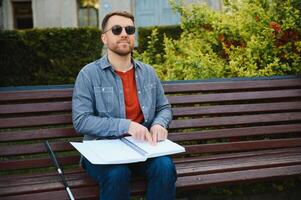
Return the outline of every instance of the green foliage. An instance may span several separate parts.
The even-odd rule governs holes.
[[[157,48],[159,43],[162,45],[163,42],[161,41],[160,43],[158,36],[158,28],[154,28],[150,33],[151,33],[151,35],[143,38],[147,38],[149,40],[143,40],[141,39],[139,43],[138,51],[143,52],[139,54],[137,51],[134,51],[134,57],[146,63],[158,63],[162,62],[162,56],[161,56],[164,49],[161,49]],[[144,46],[148,48],[148,50],[147,51],[143,51]],[[147,45],[144,45],[143,42],[144,42],[147,41]],[[138,38],[142,38],[141,34]]]
[[[204,5],[200,4],[191,4],[186,7],[174,0],[170,0],[172,7],[181,14],[181,27],[183,31],[179,39],[171,39],[165,36],[164,41],[164,53],[156,53],[156,48],[158,42],[156,29],[150,37],[147,50],[136,56],[140,59],[147,62],[155,67],[161,79],[165,80],[194,79],[200,79],[218,77],[245,77],[299,74],[301,71],[301,51],[300,2],[296,0],[275,1],[263,0],[243,0],[236,4],[231,0],[225,1],[225,8],[224,12],[215,11]]]
[[[80,69],[86,64],[100,57],[101,53],[102,45],[100,41],[100,32],[98,29],[88,28],[83,28],[73,29],[69,28],[63,29],[35,29],[20,31],[0,31],[0,61],[1,71],[0,86],[34,85],[41,85],[66,84],[73,83]]]
[[[143,62],[151,64],[156,68],[162,68],[162,63],[164,63],[164,58],[165,60],[164,53],[165,51],[164,46],[164,42],[167,37],[169,37],[175,39],[179,39],[179,38],[181,34],[182,30],[179,26],[163,26],[161,27],[152,27],[140,28],[139,30],[138,45],[139,43],[138,49],[134,51],[134,55],[135,59],[141,60]],[[157,70],[158,73],[160,73],[159,76],[162,77],[164,72],[164,68],[161,70]]]
[[[175,39],[179,39],[182,32],[182,30],[180,26],[163,26],[157,27],[159,26],[156,26],[152,27],[140,27],[138,31],[138,36],[139,34],[138,41],[138,49],[137,49],[139,53],[143,53],[146,49],[150,49],[148,45],[152,45],[151,49],[152,48],[154,49],[150,50],[157,53],[155,54],[160,54],[164,53],[164,36],[166,36]],[[149,40],[152,36],[152,31],[156,29],[156,40],[154,41],[149,41]]]

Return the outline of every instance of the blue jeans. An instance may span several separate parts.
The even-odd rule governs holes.
[[[149,159],[144,162],[142,162],[131,164],[105,165],[97,165],[91,164],[88,160],[84,158],[82,163],[87,172],[92,178],[98,182],[101,188],[100,191],[100,200],[125,200],[130,199],[130,184],[131,174],[137,174],[145,176],[147,180],[147,187],[146,198],[149,200],[168,200],[175,199],[175,192],[176,194],[175,184],[177,177],[175,167],[173,162],[170,156],[163,156]]]

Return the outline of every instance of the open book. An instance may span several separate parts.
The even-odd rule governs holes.
[[[110,140],[97,140],[78,142],[70,142],[84,157],[94,164],[120,164],[129,163],[140,162],[144,161],[149,158],[185,152],[185,148],[167,139],[159,142],[154,146],[145,141],[140,141],[136,140],[131,137],[123,137],[125,138]]]

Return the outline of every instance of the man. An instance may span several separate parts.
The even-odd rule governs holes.
[[[149,66],[143,63],[136,61],[131,58],[131,53],[134,48],[135,35],[134,18],[131,14],[125,12],[113,12],[105,16],[102,23],[102,28],[103,32],[101,36],[102,41],[107,47],[107,55],[85,66],[79,73],[75,84],[72,105],[74,127],[77,132],[84,135],[84,140],[92,140],[98,138],[117,138],[128,134],[139,140],[145,140],[155,146],[158,141],[166,139],[168,133],[166,129],[172,118],[171,107],[164,93],[162,86],[153,69]],[[162,199],[166,200],[175,198],[175,189],[176,173],[174,164],[169,156],[163,156],[161,157],[153,158],[143,162],[131,164],[109,165],[93,165],[87,159],[83,158],[82,163],[88,174],[94,178],[100,185],[100,199],[104,200],[111,199],[130,199],[130,182],[131,174],[140,174],[146,177],[147,181],[147,190],[146,195],[147,199],[157,200]]]

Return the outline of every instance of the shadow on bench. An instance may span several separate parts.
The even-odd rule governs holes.
[[[173,108],[174,117],[169,129],[169,139],[185,146],[187,153],[174,156],[178,174],[177,191],[193,190],[220,185],[280,179],[300,176],[301,172],[301,77],[287,76],[286,77],[222,79],[208,80],[163,82],[165,91]],[[43,87],[27,87],[1,88],[0,95],[0,154],[1,158],[0,199],[4,200],[23,199],[69,199],[65,189],[50,160],[43,144],[43,140],[48,140],[59,158],[59,162],[63,165],[67,180],[76,199],[96,199],[98,195],[98,187],[78,165],[79,159],[79,153],[66,141],[81,141],[81,136],[75,133],[72,127],[71,112],[71,106],[72,86],[48,86]],[[145,191],[145,181],[138,177],[133,180],[133,195],[142,195]]]

